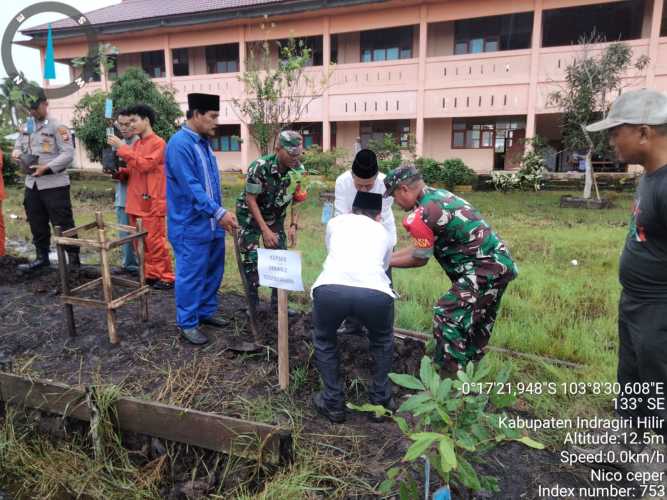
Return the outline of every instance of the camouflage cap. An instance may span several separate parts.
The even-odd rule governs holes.
[[[302,143],[302,137],[297,131],[287,130],[283,131],[279,134],[279,142],[280,146],[286,150],[291,156],[299,156],[303,152]]]
[[[415,179],[423,179],[421,174],[413,165],[403,165],[389,172],[385,177],[384,182],[386,190],[384,196],[385,197],[392,196],[395,189],[397,187],[403,182]]]

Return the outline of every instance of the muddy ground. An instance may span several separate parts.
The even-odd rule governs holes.
[[[71,338],[65,333],[57,271],[51,268],[28,278],[17,273],[16,266],[21,259],[0,258],[0,356],[12,358],[14,371],[52,379],[70,384],[105,383],[120,384],[128,395],[149,398],[172,404],[288,426],[295,417],[289,408],[299,409],[300,439],[311,449],[337,463],[341,474],[346,470],[374,487],[385,478],[386,471],[400,460],[408,444],[393,422],[372,423],[362,414],[351,413],[344,425],[333,425],[318,416],[311,407],[310,400],[319,383],[312,356],[310,314],[304,314],[290,320],[290,353],[291,389],[284,395],[277,386],[276,332],[275,317],[269,313],[262,314],[260,325],[267,338],[269,349],[254,355],[239,355],[228,348],[240,339],[248,339],[243,297],[228,293],[220,297],[221,314],[234,322],[225,330],[206,329],[212,342],[202,348],[186,344],[176,334],[173,292],[151,291],[149,305],[150,320],[145,323],[140,322],[137,302],[118,311],[118,327],[122,343],[114,347],[108,342],[105,317],[99,310],[74,306],[78,336]],[[514,443],[499,447],[485,458],[479,471],[499,477],[501,494],[471,496],[461,493],[455,498],[537,499],[537,485],[587,486],[590,469],[562,466],[555,451],[537,451]],[[201,478],[191,476],[194,455],[185,451],[177,463],[173,463],[162,493],[167,498],[198,497],[216,489],[221,481],[229,481],[230,488],[247,479],[242,472],[231,477],[212,476]],[[350,400],[361,403],[366,399],[365,381],[369,379],[371,362],[366,338],[344,335],[338,342]],[[421,343],[397,340],[394,371],[415,373],[423,353]],[[95,274],[94,270],[72,279],[72,286],[85,281]],[[348,497],[372,498],[367,491],[352,489]],[[145,442],[141,445],[147,462],[156,451]],[[204,452],[202,456],[211,458],[212,453]],[[259,482],[252,487],[261,491]],[[322,498],[333,497],[325,493]]]

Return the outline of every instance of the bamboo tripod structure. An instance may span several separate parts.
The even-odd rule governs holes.
[[[136,227],[111,223],[105,224],[101,212],[96,212],[94,222],[63,231],[59,227],[55,227],[55,238],[62,291],[61,297],[64,308],[67,329],[70,336],[76,336],[76,329],[73,311],[73,305],[106,309],[107,328],[110,342],[114,344],[120,343],[116,323],[116,309],[137,298],[140,300],[140,317],[142,321],[148,321],[148,294],[151,288],[146,285],[144,270],[145,238],[147,233],[143,228],[142,220],[138,218]],[[68,273],[65,257],[65,246],[76,246],[99,249],[101,265],[101,277],[69,290]],[[136,241],[139,272],[139,282],[111,276],[109,253],[111,249]],[[102,284],[103,300],[84,298],[76,295],[93,289]],[[108,240],[105,231],[106,227],[127,232],[128,236],[122,238]],[[97,228],[97,239],[92,240],[76,238],[78,232],[92,229]],[[118,298],[113,299],[113,284],[134,289]]]

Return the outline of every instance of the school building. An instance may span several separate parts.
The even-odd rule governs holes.
[[[115,78],[130,66],[141,66],[155,82],[175,88],[178,101],[185,110],[187,92],[218,93],[221,97],[221,114],[213,146],[223,169],[245,168],[258,154],[247,128],[237,117],[230,100],[243,92],[237,75],[245,70],[249,54],[263,40],[299,39],[312,50],[307,74],[314,78],[330,74],[329,87],[309,104],[298,127],[304,134],[306,145],[318,144],[325,150],[336,147],[351,150],[358,137],[363,145],[389,131],[406,149],[413,140],[416,155],[439,159],[459,157],[478,172],[515,168],[523,138],[539,135],[547,139],[555,152],[560,150],[560,113],[547,96],[562,85],[567,64],[582,51],[575,43],[593,30],[607,40],[623,40],[633,49],[633,57],[648,56],[651,60],[646,70],[629,72],[624,79],[625,88],[653,87],[667,91],[667,27],[663,0],[164,0],[124,0],[119,4],[86,13],[98,33],[98,41],[112,44],[120,50],[109,78]],[[64,64],[87,53],[86,42],[74,21],[67,19],[52,24],[56,59]],[[70,97],[50,101],[50,113],[64,123],[70,123],[74,105],[84,94],[105,87],[101,76]],[[45,51],[47,25],[21,31],[32,38],[27,44]],[[571,161],[565,154],[552,155],[550,169],[569,170]],[[598,51],[604,44],[591,47]]]

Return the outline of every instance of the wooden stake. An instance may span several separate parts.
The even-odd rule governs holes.
[[[58,265],[62,291],[62,296],[66,297],[70,295],[69,285],[68,281],[67,268],[65,260],[65,253],[61,244],[56,241],[56,248],[58,260]],[[66,325],[70,337],[76,336],[76,330],[73,312],[73,308],[71,304],[64,302],[63,303]],[[60,226],[55,226],[55,232],[56,236],[62,236],[62,230]]]
[[[136,247],[138,259],[139,283],[140,289],[146,285],[145,280],[145,270],[144,266],[145,254],[145,236],[138,239]],[[144,322],[148,321],[148,294],[143,294],[140,299],[140,316],[142,321]],[[140,233],[144,231],[142,218],[138,218],[136,221],[136,231]]]
[[[113,300],[113,293],[108,252],[106,245],[105,227],[101,212],[96,212],[96,219],[98,227],[98,240],[102,247],[100,248],[101,262],[102,285],[104,298],[106,305],[107,324],[109,339],[112,344],[117,344],[121,341],[116,330],[115,311],[111,304]]]
[[[289,365],[288,342],[288,292],[283,289],[278,289],[278,363],[279,385],[282,390],[287,390],[289,383]]]

